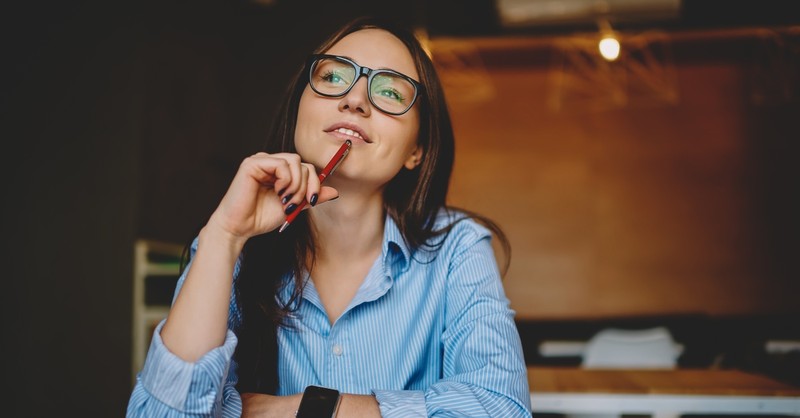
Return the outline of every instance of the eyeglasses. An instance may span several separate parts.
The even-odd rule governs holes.
[[[366,76],[368,81],[367,85],[369,101],[379,110],[390,115],[401,115],[407,112],[414,104],[423,86],[415,80],[401,73],[387,69],[372,69],[361,66],[348,58],[332,55],[316,54],[309,57],[309,84],[315,93],[328,97],[340,97],[346,95],[362,76]]]

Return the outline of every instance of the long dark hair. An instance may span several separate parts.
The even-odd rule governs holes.
[[[424,91],[418,100],[420,119],[418,144],[423,150],[421,163],[413,170],[402,169],[384,189],[384,210],[396,223],[410,248],[434,255],[446,236],[458,221],[469,218],[478,220],[497,235],[506,256],[504,272],[508,266],[511,254],[508,241],[500,228],[489,219],[472,212],[447,206],[446,199],[454,158],[454,136],[443,90],[431,59],[412,32],[381,20],[367,17],[353,20],[327,39],[314,53],[323,53],[350,33],[365,29],[379,29],[388,31],[404,43],[413,57]],[[277,359],[277,327],[282,326],[285,316],[296,308],[302,299],[304,272],[314,260],[315,247],[308,219],[304,211],[296,218],[291,227],[280,234],[273,232],[251,238],[243,249],[241,266],[235,289],[235,297],[242,313],[242,324],[236,332],[239,340],[234,357],[238,365],[238,391],[275,394],[278,386]],[[300,99],[309,79],[304,67],[295,75],[277,112],[264,149],[268,153],[295,152],[294,136]],[[288,274],[295,279],[294,291],[288,303],[279,303],[275,298]],[[455,221],[443,228],[436,228],[435,219],[442,210],[453,211]]]

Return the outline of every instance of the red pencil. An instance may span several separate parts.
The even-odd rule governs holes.
[[[332,174],[341,163],[346,155],[348,154],[352,144],[351,140],[346,140],[334,155],[318,176],[320,183],[324,182],[324,180]],[[293,221],[301,211],[303,207],[307,204],[307,200],[304,199],[299,205],[291,214],[287,216],[286,220],[278,230],[279,233],[284,231]]]

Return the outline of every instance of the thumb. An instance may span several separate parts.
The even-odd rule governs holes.
[[[329,201],[337,199],[339,196],[338,190],[332,187],[328,186],[321,186],[318,198],[315,206]],[[306,205],[304,209],[310,208],[310,205]]]

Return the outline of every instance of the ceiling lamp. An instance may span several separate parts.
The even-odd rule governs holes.
[[[611,27],[607,20],[603,19],[598,21],[598,25],[600,30],[600,39],[598,43],[598,50],[603,58],[608,61],[614,61],[619,57],[621,49],[620,43],[616,34]]]

